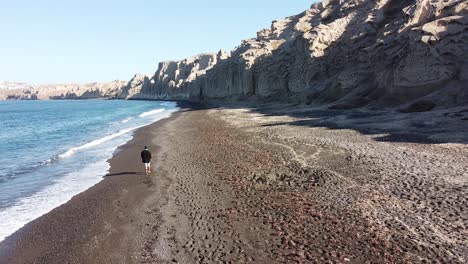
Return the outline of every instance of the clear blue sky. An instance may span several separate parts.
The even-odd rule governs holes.
[[[146,0],[126,0],[0,0],[0,80],[26,82],[34,84],[102,81],[110,81],[116,79],[127,80],[135,73],[153,73],[159,61],[178,59],[205,52],[215,52],[221,49],[230,50],[239,44],[242,39],[254,37],[258,30],[269,27],[273,20],[300,13],[308,8],[314,0],[239,0],[233,1],[211,0]]]

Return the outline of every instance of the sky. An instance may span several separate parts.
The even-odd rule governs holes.
[[[234,1],[218,0],[126,0],[0,0],[0,81],[26,82],[31,84],[105,82],[116,80],[129,80],[135,73],[154,74],[159,61],[176,60],[206,52],[216,52],[220,49],[231,50],[240,44],[241,40],[254,37],[260,29],[269,28],[272,21],[300,13],[309,8],[314,0],[238,0]]]

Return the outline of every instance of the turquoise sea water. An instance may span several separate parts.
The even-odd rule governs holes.
[[[101,180],[109,168],[107,161],[117,148],[132,138],[132,133],[138,128],[167,117],[178,109],[174,102],[102,100],[76,101],[0,101],[0,241],[26,224],[69,200],[73,196],[87,189]]]

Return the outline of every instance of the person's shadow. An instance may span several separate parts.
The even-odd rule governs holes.
[[[145,175],[145,173],[141,172],[120,172],[118,173],[108,174],[103,177],[107,177],[120,176],[131,175]]]

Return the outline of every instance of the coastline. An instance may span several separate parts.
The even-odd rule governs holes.
[[[120,148],[111,160],[111,176],[47,215],[33,222],[9,239],[8,249],[0,243],[0,259],[12,263],[225,263],[423,263],[433,261],[444,263],[466,263],[466,209],[468,158],[467,138],[468,125],[459,121],[460,116],[449,114],[457,109],[421,114],[406,114],[391,112],[335,111],[304,106],[273,104],[254,107],[233,104],[222,106],[183,106],[169,118],[137,130],[133,139]],[[148,145],[156,157],[151,178],[135,173],[144,171],[138,159],[132,160],[141,150],[141,145]],[[439,123],[445,124],[444,130],[439,130]]]
[[[123,232],[125,221],[133,221],[120,216],[114,217],[115,213],[128,215],[133,213],[130,205],[137,204],[143,201],[154,184],[145,174],[139,156],[142,146],[147,145],[152,149],[155,157],[152,163],[157,163],[159,148],[152,140],[145,140],[154,138],[153,131],[161,127],[166,123],[177,118],[180,112],[175,112],[169,117],[137,129],[133,134],[133,138],[123,145],[119,146],[108,162],[110,166],[109,172],[102,181],[75,196],[70,200],[42,216],[30,222],[0,243],[0,263],[38,263],[54,263],[58,260],[65,262],[79,263],[90,257],[83,252],[97,252],[93,250],[93,245],[89,243],[101,234],[106,233],[115,237],[114,230],[105,230],[110,221],[122,221],[118,223],[123,229],[117,232]],[[123,243],[124,241],[107,238],[102,244],[108,245],[111,250],[116,243]],[[98,260],[100,256],[94,256],[94,260]],[[183,103],[179,110],[183,108]]]

